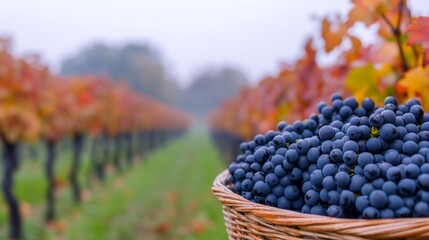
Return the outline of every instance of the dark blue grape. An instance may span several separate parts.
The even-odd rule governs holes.
[[[354,110],[354,114],[358,116],[359,117],[361,117],[366,116],[367,112],[366,111],[363,107],[358,107]]]
[[[394,182],[398,182],[403,178],[403,174],[402,170],[398,167],[392,167],[387,170],[386,175],[387,179]]]
[[[302,213],[310,214],[311,212],[311,207],[308,205],[306,204],[302,207],[301,212]]]
[[[326,210],[323,206],[319,205],[316,205],[311,208],[311,212],[310,212],[311,214],[320,215],[326,215]]]
[[[257,172],[253,175],[252,180],[254,182],[260,181],[264,181],[265,179],[265,173],[264,173],[260,171]]]
[[[417,186],[422,189],[425,190],[429,190],[429,175],[428,173],[424,173],[419,176],[418,175],[417,182]]]
[[[322,141],[325,140],[329,140],[334,138],[336,132],[335,131],[333,127],[329,126],[324,126],[320,128],[319,133],[319,137]]]
[[[400,208],[404,206],[404,203],[402,198],[397,195],[392,195],[388,196],[388,208],[394,210],[400,209]]]
[[[323,168],[326,164],[330,163],[330,160],[329,155],[325,154],[324,154],[320,155],[320,156],[317,161],[317,166],[319,169],[323,169]]]
[[[330,99],[331,103],[332,103],[337,100],[338,100],[342,101],[342,97],[341,94],[337,93],[333,93],[330,97]]]
[[[340,206],[344,208],[349,208],[353,206],[354,206],[355,198],[354,193],[348,190],[343,190],[340,195]]]
[[[258,163],[253,163],[250,165],[250,169],[255,172],[257,172],[261,170],[262,168],[262,166]]]
[[[410,124],[406,124],[405,127],[408,133],[409,132],[418,133],[419,130],[416,124],[412,123],[408,123]]]
[[[354,192],[360,192],[363,185],[367,182],[365,177],[359,174],[356,174],[352,176],[350,182],[349,189]]]
[[[359,128],[360,127],[354,126],[350,126],[347,130],[346,135],[349,136],[350,140],[359,140],[361,136],[361,132]]]
[[[300,169],[304,171],[307,170],[311,163],[310,163],[305,155],[301,155],[299,158],[299,160],[297,164],[296,164]]]
[[[280,184],[284,187],[291,185],[292,183],[291,178],[290,180],[289,176],[285,176],[280,179]]]
[[[357,142],[353,141],[348,141],[344,143],[343,148],[343,152],[350,151],[352,151],[356,153],[359,153],[359,144],[358,146]]]
[[[354,109],[358,107],[358,103],[356,99],[357,98],[351,97],[349,97],[345,99],[344,102],[345,105],[350,107],[350,108]]]
[[[302,197],[298,197],[298,199],[294,200],[292,203],[292,205],[293,209],[298,210],[302,209],[302,208],[305,204],[304,198]]]
[[[234,174],[234,178],[237,180],[241,180],[245,178],[245,171],[241,168],[239,168],[235,170]]]
[[[414,115],[416,119],[420,121],[423,117],[424,111],[422,107],[418,105],[415,105],[411,106],[409,111]]]
[[[334,190],[328,192],[328,203],[331,205],[339,205],[340,201],[340,193],[338,191]]]
[[[395,124],[396,120],[396,115],[393,111],[389,110],[385,110],[379,115],[381,115],[383,119],[383,123],[385,124],[389,123],[391,124]]]
[[[268,194],[265,199],[265,203],[266,205],[275,207],[277,206],[278,198],[276,195],[272,194]]]
[[[383,124],[383,117],[379,114],[372,114],[369,118],[369,122],[372,127],[374,127],[378,128],[382,126]]]
[[[304,199],[307,205],[311,206],[315,206],[319,201],[319,193],[313,190],[310,190],[305,193]]]
[[[242,190],[247,191],[251,191],[254,185],[253,181],[249,179],[246,179],[242,181],[241,186]]]
[[[313,131],[317,129],[317,122],[315,120],[311,119],[307,119],[304,123],[307,129],[311,131]]]
[[[333,149],[330,153],[330,157],[332,162],[337,163],[339,163],[343,161],[343,152],[341,150],[337,149]]]
[[[339,206],[335,205],[331,205],[331,207],[330,205],[326,211],[326,214],[331,217],[343,217],[344,213],[343,214],[343,209]]]
[[[417,143],[420,141],[420,136],[419,138],[418,134],[414,133],[408,133],[403,137],[403,141],[405,141],[403,142],[410,141]]]
[[[357,197],[355,202],[355,206],[358,211],[363,212],[365,209],[366,208],[370,205],[369,198],[368,196],[362,195],[364,196],[359,196]]]
[[[402,151],[406,154],[410,156],[418,152],[419,149],[417,143],[413,141],[408,141],[404,142],[404,143],[402,147]]]
[[[292,207],[292,202],[284,196],[280,197],[279,197],[277,201],[277,207],[283,209],[291,209]]]
[[[409,123],[415,123],[416,121],[416,120],[415,116],[411,113],[404,113],[404,115],[402,115],[402,119],[405,125]]]
[[[395,183],[391,181],[385,181],[382,187],[382,190],[388,195],[396,195],[397,193],[397,187],[396,183]]]
[[[398,113],[396,112],[397,110],[397,106],[396,106],[392,104],[388,104],[384,106],[385,111],[386,110],[388,110]]]
[[[373,154],[372,154],[368,152],[364,152],[360,154],[359,155],[357,161],[360,167],[361,166],[363,169],[367,164],[374,163],[374,158]]]
[[[271,187],[277,186],[276,185],[280,182],[278,177],[273,173],[268,173],[270,174],[267,174],[265,178],[265,182]]]
[[[409,217],[411,216],[411,212],[410,209],[405,206],[400,208],[395,211],[395,216],[400,218],[404,218]]]
[[[369,196],[370,205],[378,209],[383,209],[388,203],[388,197],[386,193],[380,190],[373,190]]]
[[[242,190],[241,183],[242,182],[238,181],[234,183],[234,191],[237,192],[241,192]]]
[[[371,131],[369,127],[365,125],[361,125],[360,127],[359,125],[359,129],[361,134],[361,138],[364,139],[369,139],[371,136]]]
[[[293,149],[289,149],[286,153],[285,156],[286,160],[290,163],[297,163],[299,159],[299,155],[297,151]]]
[[[371,192],[375,190],[374,186],[370,183],[366,183],[362,186],[361,190],[362,194],[368,196],[369,196]]]
[[[279,185],[276,186],[272,188],[272,193],[278,197],[284,196],[284,188],[283,186],[279,184]]]
[[[302,188],[302,192],[305,193],[310,190],[312,190],[313,185],[312,184],[310,181],[307,181],[303,183]]]
[[[277,154],[273,156],[272,155],[271,161],[275,166],[280,165],[282,164],[285,159],[286,158],[282,155]]]
[[[343,162],[348,165],[351,166],[355,165],[357,161],[357,154],[353,151],[349,151],[351,150],[344,152],[343,157]]]
[[[339,130],[341,130],[343,126],[344,125],[342,121],[336,120],[332,122],[331,121],[330,126],[331,126]]]
[[[391,149],[387,151],[386,151],[384,156],[387,163],[389,163],[393,165],[393,166],[397,166],[401,162],[401,158],[398,151],[394,150],[395,149]]]
[[[396,139],[398,132],[395,125],[391,124],[392,123],[388,123],[381,126],[380,131],[380,137],[384,140],[390,142]]]
[[[321,170],[319,169],[318,169],[314,171],[310,174],[310,180],[313,185],[317,187],[322,187],[322,184],[324,176],[323,175]]]
[[[281,165],[277,165],[274,169],[274,173],[276,177],[277,176],[279,178],[281,178],[287,175],[287,173]]]
[[[286,197],[288,199],[293,201],[298,199],[300,195],[300,191],[299,190],[295,185],[288,185],[290,186],[286,186],[284,190],[284,194]]]
[[[322,109],[321,114],[322,114],[324,118],[329,119],[331,118],[334,110],[333,107],[329,106],[326,106]]]
[[[343,119],[347,119],[349,117],[353,114],[353,109],[348,106],[345,105],[340,108],[339,114]]]
[[[364,168],[364,174],[367,179],[371,180],[375,179],[379,177],[381,171],[380,170],[376,164],[370,163],[371,164],[367,164]]]
[[[419,154],[413,154],[415,155],[411,156],[411,163],[412,163],[420,167],[421,166],[425,163],[425,157],[424,159],[423,155]],[[429,154],[429,150],[428,148],[428,153],[424,154],[426,155]],[[421,148],[419,151],[422,150]]]
[[[396,99],[392,96],[387,96],[389,97],[386,97],[384,101],[384,105],[391,104],[395,105],[393,106],[398,106],[398,103]]]
[[[394,218],[395,216],[395,212],[393,210],[389,209],[382,209],[380,212],[380,217],[383,219],[387,219]]]
[[[278,130],[281,131],[288,125],[287,122],[283,121],[280,121],[277,125]]]
[[[336,189],[336,183],[334,177],[330,176],[328,176],[323,179],[322,184],[323,188],[329,191]]]
[[[375,189],[381,190],[384,183],[385,182],[383,178],[378,178],[374,180],[370,183],[374,186]]]
[[[307,153],[307,157],[308,161],[310,161],[312,163],[317,163],[317,161],[320,156],[320,151],[317,147],[313,147],[309,149]]]
[[[255,151],[254,156],[255,161],[261,164],[262,163],[263,163],[268,160],[269,156],[269,155],[265,149],[261,148],[259,148],[259,149]]]
[[[305,140],[299,140],[297,143],[297,149],[296,149],[298,153],[302,155],[303,154],[307,154],[309,147],[308,142]]]
[[[254,185],[252,191],[252,193],[256,196],[264,196],[268,195],[271,191],[271,187],[266,183],[262,181],[257,181]]]
[[[284,147],[286,143],[286,141],[284,137],[279,135],[278,135],[274,137],[273,140],[274,143],[276,148]]]
[[[375,105],[374,101],[370,98],[365,98],[362,102],[362,107],[368,112],[372,112],[374,109]]]
[[[420,174],[420,167],[415,164],[411,163],[407,165],[406,165],[404,170],[405,176],[406,178],[417,179],[417,178]]]
[[[420,129],[424,131],[429,131],[429,122],[425,122],[420,125]]]
[[[423,201],[429,203],[429,191],[421,190],[420,191],[419,190],[417,194],[417,198],[419,201]]]
[[[289,175],[289,178],[293,181],[298,181],[302,179],[302,173],[301,169],[297,168],[293,168]]]
[[[425,202],[419,202],[415,204],[414,208],[414,212],[417,217],[428,217],[429,215],[429,205]]]
[[[350,182],[350,177],[348,173],[344,172],[338,172],[337,174],[336,172],[335,179],[337,186],[342,187],[346,187]]]
[[[405,178],[401,180],[400,180],[398,184],[398,189],[399,193],[403,196],[408,196],[413,195],[416,191],[416,183],[415,181],[410,179]]]
[[[273,173],[274,171],[274,169],[275,165],[271,162],[267,162],[262,166],[262,170],[266,173]]]
[[[389,150],[387,151],[392,150],[396,150],[398,153],[399,155],[399,152],[402,152],[402,149],[403,141],[398,139],[395,139],[394,141],[390,143]]]
[[[335,176],[335,174],[336,174],[338,170],[338,166],[335,164],[333,164],[329,163],[324,166],[322,170],[323,174],[322,175],[326,177],[327,176]],[[317,171],[317,176],[319,175],[319,171],[315,170],[312,174]]]
[[[243,192],[242,195],[242,197],[247,198],[245,199],[250,200],[254,197],[252,193],[250,192]]]
[[[362,217],[365,219],[376,219],[380,218],[380,214],[379,210],[375,209],[377,208],[372,207],[369,207],[365,208],[362,214]]]

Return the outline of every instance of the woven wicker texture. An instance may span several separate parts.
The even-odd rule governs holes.
[[[348,219],[333,218],[329,217],[299,213],[294,211],[284,210],[251,202],[233,192],[224,185],[230,174],[226,170],[217,176],[212,187],[212,191],[222,204],[225,223],[228,235],[230,239],[348,239],[352,240],[357,239],[429,239],[429,218],[413,218],[370,220]]]

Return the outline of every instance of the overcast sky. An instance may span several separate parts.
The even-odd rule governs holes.
[[[267,0],[263,1],[243,0],[134,0],[76,0],[70,1],[48,0],[0,0],[0,34],[14,37],[14,51],[20,54],[33,52],[40,53],[45,61],[55,70],[59,69],[61,60],[85,46],[98,41],[108,44],[118,45],[128,42],[139,42],[148,41],[160,49],[164,59],[169,65],[170,71],[182,85],[186,85],[199,68],[210,64],[214,65],[231,64],[243,70],[253,82],[270,73],[275,72],[280,62],[295,59],[301,52],[303,41],[311,34],[318,30],[318,23],[310,16],[322,16],[330,12],[345,13],[351,6],[348,0],[331,0],[327,1],[315,0],[300,1],[284,0]],[[429,14],[429,1],[425,0],[410,1],[414,11],[424,14]]]

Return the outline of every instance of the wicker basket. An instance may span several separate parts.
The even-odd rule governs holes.
[[[226,170],[216,177],[212,189],[213,192],[223,205],[223,211],[226,228],[230,239],[352,239],[429,239],[429,218],[410,218],[394,219],[372,220],[346,219],[334,218],[308,214],[304,214],[293,211],[284,210],[251,202],[233,192],[224,185],[229,176],[229,172]]]

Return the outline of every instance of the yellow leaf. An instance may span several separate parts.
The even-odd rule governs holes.
[[[421,100],[423,107],[427,110],[429,106],[429,66],[424,67],[418,66],[406,72],[404,77],[398,82],[397,87],[397,91],[406,95],[407,98],[418,98]]]

